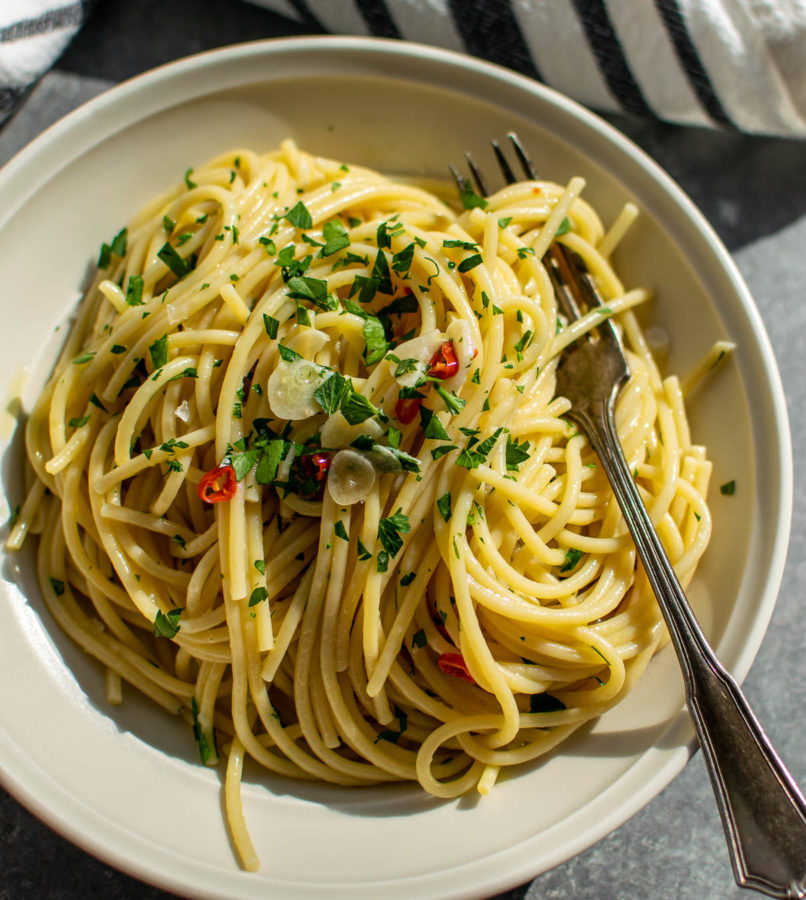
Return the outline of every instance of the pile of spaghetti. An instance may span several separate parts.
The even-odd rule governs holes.
[[[555,392],[555,369],[563,348],[601,320],[601,311],[568,325],[559,314],[541,257],[556,240],[583,256],[628,347],[631,378],[618,404],[618,429],[630,468],[684,586],[709,540],[710,516],[704,499],[711,463],[690,439],[679,381],[661,378],[632,309],[649,293],[624,289],[607,259],[637,211],[628,205],[606,234],[594,210],[578,196],[584,183],[519,182],[485,199],[466,189],[453,207],[436,194],[362,168],[311,156],[287,142],[267,156],[240,149],[212,160],[147,207],[101,251],[96,279],[82,302],[62,355],[28,422],[29,488],[9,544],[19,548],[27,531],[40,532],[38,568],[43,594],[60,627],[106,667],[109,701],[120,702],[123,681],[189,722],[205,764],[227,756],[226,803],[235,844],[246,868],[257,866],[240,807],[240,777],[245,756],[279,775],[356,785],[411,779],[438,798],[491,789],[501,769],[536,759],[626,695],[663,639],[659,613],[604,474],[585,438],[564,417],[570,404]]]

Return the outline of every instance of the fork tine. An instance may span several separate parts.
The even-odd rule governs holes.
[[[582,301],[577,284],[571,273],[567,254],[560,252],[548,252],[544,258],[544,262],[555,292],[558,303],[564,315],[572,322],[582,316],[581,306]]]
[[[466,180],[459,171],[455,165],[452,162],[449,166],[451,172],[458,190],[461,192],[465,189]]]
[[[511,184],[515,183],[517,179],[512,170],[497,140],[492,140],[491,144],[494,152],[501,172],[506,183]]]
[[[470,152],[466,152],[465,156],[474,181],[479,193],[483,197],[488,196],[489,192],[486,183],[482,174],[475,162]]]
[[[539,177],[536,168],[523,147],[518,136],[515,132],[509,132],[507,135],[514,149],[525,175],[528,179],[535,180]]]

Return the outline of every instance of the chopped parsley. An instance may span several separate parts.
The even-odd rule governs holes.
[[[488,204],[486,200],[475,192],[469,183],[465,182],[460,191],[460,200],[463,208],[467,210],[475,208],[485,209]]]
[[[349,246],[350,244],[350,238],[344,226],[341,221],[337,219],[333,219],[323,225],[323,235],[325,240],[325,244],[320,251],[320,257],[324,257],[329,256]]]
[[[471,270],[479,265],[483,262],[481,254],[476,253],[476,254],[466,257],[457,267],[457,272],[464,273]]]
[[[248,603],[249,607],[255,606],[261,602],[268,599],[269,594],[266,588],[262,586],[258,586],[252,591]]]
[[[137,306],[142,305],[143,280],[142,276],[134,275],[129,278],[127,288],[126,297],[125,299],[128,306]]]
[[[516,438],[513,442],[512,437],[508,435],[506,449],[506,468],[510,471],[518,471],[521,464],[530,458],[530,443],[526,441],[521,442]]]
[[[568,572],[573,570],[577,565],[583,555],[583,551],[576,548],[567,548],[565,555],[565,561],[561,567],[559,572]]]
[[[174,638],[180,629],[180,619],[182,610],[178,608],[174,608],[165,614],[160,610],[158,610],[154,621],[153,634],[158,637],[162,637],[170,639]]]
[[[725,483],[720,486],[720,493],[727,496],[734,495],[736,488],[736,483],[734,479],[730,481]]]
[[[546,693],[534,694],[530,696],[530,713],[544,713],[565,710],[567,707],[563,702],[553,695]]]
[[[298,201],[294,207],[287,213],[283,217],[298,229],[308,229],[312,227],[313,223],[312,217],[302,201]]]
[[[409,519],[402,511],[402,509],[398,509],[393,515],[380,520],[378,527],[378,537],[384,549],[393,558],[404,544],[400,534],[408,533],[411,527]]]
[[[382,324],[378,318],[371,316],[367,316],[363,324],[363,330],[366,346],[365,356],[367,365],[370,366],[375,364],[383,359],[389,347],[386,338],[384,329]]]
[[[194,268],[195,262],[193,258],[187,259],[182,257],[170,243],[166,242],[157,253],[158,258],[167,265],[170,270],[180,279],[189,273]]]
[[[421,424],[425,438],[429,439],[450,441],[450,436],[435,413],[431,410],[424,406],[421,406],[419,411]]]
[[[458,414],[463,409],[466,404],[466,400],[458,397],[453,393],[446,391],[443,387],[436,387],[436,391],[443,401],[449,412],[453,415]]]
[[[437,499],[436,505],[445,522],[449,521],[451,516],[452,502],[451,492],[449,491]]]
[[[557,229],[555,233],[555,237],[561,236],[567,233],[571,230],[571,224],[567,215],[561,222]]]
[[[470,469],[476,468],[485,462],[489,454],[492,450],[498,438],[503,431],[503,427],[499,427],[494,433],[482,442],[477,443],[477,438],[471,437],[466,448],[462,450],[456,460],[456,465]]]
[[[149,352],[154,370],[158,370],[168,362],[168,336],[165,334],[152,343],[149,347]]]

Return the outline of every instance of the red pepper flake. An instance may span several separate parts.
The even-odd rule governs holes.
[[[460,653],[443,653],[438,660],[438,666],[444,673],[465,680],[472,684],[477,684],[470,674],[466,664]]]
[[[233,497],[237,489],[237,479],[235,471],[231,465],[226,464],[217,466],[206,473],[197,486],[198,495],[203,501],[211,504],[226,501]]]
[[[418,414],[418,412],[423,402],[423,398],[399,398],[395,405],[395,417],[403,424],[408,424],[412,422]]]
[[[451,378],[456,375],[459,369],[459,365],[453,345],[451,341],[447,341],[442,344],[431,360],[430,368],[428,374],[433,377],[443,380]]]
[[[535,187],[531,190],[533,190],[533,194],[538,195],[542,194],[542,189],[538,187]]]

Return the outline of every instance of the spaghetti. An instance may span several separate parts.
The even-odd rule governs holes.
[[[650,296],[644,289],[625,290],[607,259],[636,213],[629,205],[606,234],[575,177],[565,188],[545,181],[516,183],[485,200],[466,189],[458,212],[433,193],[362,168],[311,156],[286,141],[274,154],[232,151],[185,175],[184,183],[150,204],[101,251],[96,279],[84,298],[58,363],[27,423],[28,495],[8,543],[18,549],[28,531],[39,532],[38,574],[47,604],[62,629],[106,667],[109,700],[120,703],[124,681],[189,722],[205,764],[228,756],[224,799],[235,845],[246,868],[257,867],[239,799],[245,757],[279,775],[354,785],[410,780],[439,798],[492,789],[501,769],[535,760],[624,697],[664,638],[659,613],[606,479],[586,441],[564,417],[570,404],[555,392],[555,368],[562,349],[601,320],[601,310],[568,325],[559,314],[541,257],[554,240],[582,255],[627,343],[631,375],[617,409],[618,432],[636,482],[684,586],[690,580],[710,535],[705,449],[691,442],[678,379],[661,378],[632,309]]]

